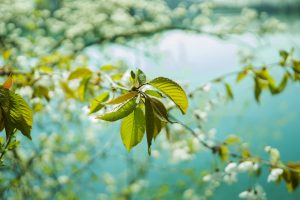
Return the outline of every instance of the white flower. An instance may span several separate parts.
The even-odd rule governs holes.
[[[189,149],[186,147],[182,147],[184,148],[178,148],[173,151],[172,156],[172,161],[173,163],[177,163],[182,161],[191,160],[193,157],[194,156],[189,153]]]
[[[280,151],[279,153],[278,149],[270,147],[271,146],[266,146],[265,149],[266,152],[270,154],[270,159],[271,163],[277,163],[279,161],[280,157]]]
[[[202,88],[203,91],[205,92],[209,92],[211,88],[211,84],[209,83],[207,84],[205,84]]]
[[[195,109],[194,114],[196,117],[197,118],[200,120],[205,121],[207,117],[207,113],[202,111],[198,109],[199,110],[196,110]]]
[[[239,194],[239,198],[243,199],[252,200],[262,200],[266,199],[266,195],[262,188],[263,187],[257,186],[255,188],[244,191]]]
[[[279,168],[276,168],[272,169],[268,177],[268,182],[272,182],[277,181],[280,176],[281,174],[282,176],[283,170],[284,169]]]
[[[245,161],[241,163],[240,163],[238,167],[238,170],[241,172],[253,171],[257,170],[259,166],[255,163],[250,161]]]
[[[237,182],[237,173],[233,172],[233,173],[226,174],[223,178],[224,182],[229,183],[227,184],[231,184]]]
[[[233,162],[231,162],[226,166],[225,171],[227,173],[231,173],[236,171],[237,169],[237,163]]]
[[[239,194],[239,198],[244,199],[246,199],[248,196],[250,192],[251,191],[244,191]]]
[[[134,193],[136,193],[140,191],[140,190],[148,184],[145,183],[147,182],[143,180],[139,180],[130,185],[130,191]]]
[[[206,175],[201,179],[205,182],[208,182],[212,180],[212,176],[209,174],[207,175]]]
[[[183,195],[183,199],[188,200],[199,200],[200,198],[196,195],[194,190],[192,189],[188,189],[184,191]]]

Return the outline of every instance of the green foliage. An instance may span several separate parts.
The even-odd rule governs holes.
[[[105,92],[103,93],[97,97],[91,100],[90,105],[90,114],[94,113],[98,111],[105,106],[104,102],[108,100],[109,96],[109,92]]]
[[[68,80],[72,80],[80,78],[90,77],[92,75],[92,71],[91,71],[87,68],[79,68],[71,72],[68,78]]]
[[[143,138],[145,130],[145,117],[143,112],[141,108],[137,107],[131,114],[124,118],[122,122],[120,131],[122,140],[126,148],[129,150],[141,142]]]
[[[97,119],[101,119],[107,121],[116,121],[121,119],[127,116],[134,111],[135,108],[137,104],[136,103],[136,98],[132,98],[132,99],[122,104],[117,107],[112,111],[96,117]]]
[[[22,134],[30,139],[31,139],[31,134],[30,136],[32,125],[32,112],[30,108],[23,98],[17,94],[9,90],[2,87],[0,89],[0,99],[1,115],[0,120],[1,118],[0,127],[2,131],[4,127],[5,129],[7,137],[8,137],[12,136],[15,130],[16,129],[20,130]]]
[[[233,99],[234,98],[231,86],[229,85],[231,84],[225,83],[226,93],[227,91],[227,96],[231,99]]]
[[[129,92],[116,98],[111,100],[106,103],[109,104],[119,104],[124,102],[130,99],[131,99],[137,95],[139,93],[136,91],[132,91],[130,92]]]
[[[188,106],[188,100],[186,94],[182,88],[181,86],[180,86],[175,82],[167,78],[161,77],[159,77],[149,82],[150,86],[151,85],[163,93],[173,101],[179,108],[183,114],[186,113]]]
[[[282,174],[284,180],[286,183],[287,188],[289,192],[291,192],[295,190],[299,185],[300,181],[300,163],[292,162],[287,163],[287,168],[285,168],[283,175]]]
[[[148,152],[150,156],[152,142],[157,136],[169,120],[168,113],[164,105],[159,99],[163,97],[161,93],[155,90],[149,89],[143,90],[143,86],[150,85],[162,92],[179,107],[183,114],[186,112],[188,105],[188,99],[183,89],[175,82],[169,79],[162,77],[157,78],[147,83],[146,80],[146,76],[139,68],[135,74],[132,70],[131,72],[132,88],[126,93],[119,96],[105,103],[108,104],[118,105],[114,110],[97,117],[99,119],[110,121],[115,121],[124,118],[121,127],[121,136],[125,147],[129,150],[141,142],[143,134],[146,130],[148,148]]]

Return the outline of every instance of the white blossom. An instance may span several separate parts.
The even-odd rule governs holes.
[[[238,167],[237,163],[233,162],[231,162],[226,166],[225,171],[226,173],[230,173],[238,171],[237,170],[237,165]]]
[[[193,157],[194,156],[190,154],[189,151],[188,147],[182,147],[184,148],[179,148],[175,149],[172,153],[171,161],[172,163],[176,163],[184,161],[191,160]]]
[[[259,165],[251,161],[245,161],[241,163],[238,166],[238,170],[241,172],[249,172],[258,170],[259,166]]]
[[[266,199],[266,195],[262,188],[263,187],[257,186],[255,188],[246,190],[247,191],[244,191],[239,194],[239,198],[243,199],[252,200],[264,200]]]
[[[277,181],[281,174],[282,176],[283,172],[283,169],[279,168],[275,168],[273,169],[272,169],[268,177],[268,182],[273,182]]]
[[[223,178],[224,182],[229,183],[227,184],[231,184],[237,182],[237,173],[233,172],[231,173],[226,174]]]

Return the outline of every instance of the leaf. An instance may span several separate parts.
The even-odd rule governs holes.
[[[262,86],[258,78],[255,78],[254,81],[255,81],[254,90],[255,98],[258,103],[260,101],[260,97],[262,90]]]
[[[225,139],[224,144],[229,145],[235,144],[239,142],[240,142],[240,138],[234,135],[231,135],[229,136]]]
[[[287,59],[289,55],[289,53],[287,51],[283,50],[282,49],[279,53],[282,59],[280,62],[280,65],[283,66],[286,64]]]
[[[111,65],[105,65],[101,67],[100,68],[101,71],[108,71],[113,70],[118,68],[114,66],[110,64]]]
[[[142,70],[138,69],[137,72],[137,78],[139,85],[141,85],[145,83],[146,83],[146,76]]]
[[[88,77],[92,75],[92,71],[87,68],[79,68],[70,73],[69,78],[68,76],[68,80],[72,80],[81,78]]]
[[[75,94],[73,90],[70,88],[66,82],[61,82],[60,84],[62,89],[63,89],[64,92],[67,98],[75,98]]]
[[[238,82],[242,81],[245,77],[246,79],[247,73],[248,75],[248,70],[243,70],[242,72],[238,73],[236,80]]]
[[[157,136],[158,136],[161,131],[161,130],[166,124],[166,122],[162,121],[161,120],[158,116],[159,115],[154,114],[154,134],[153,136],[154,140],[155,140]]]
[[[3,84],[3,88],[8,89],[10,89],[12,87],[13,83],[13,79],[11,75],[7,78],[7,79]]]
[[[90,105],[90,111],[89,115],[90,114],[94,113],[98,111],[105,106],[103,103],[104,102],[108,100],[109,96],[109,92],[105,92],[103,93],[97,97],[91,100]]]
[[[277,89],[278,93],[282,92],[285,88],[287,84],[290,77],[291,76],[287,73],[283,76],[282,80]]]
[[[5,129],[7,135],[12,135],[14,131],[14,129],[16,129],[20,130],[22,134],[31,139],[31,135],[30,134],[32,126],[32,112],[30,108],[24,99],[19,95],[9,91],[9,90],[1,88],[0,91],[0,102],[1,102],[0,106]]]
[[[2,113],[2,109],[0,109],[0,133],[4,128],[4,117]],[[0,145],[1,147],[1,143]]]
[[[6,49],[8,50],[4,50],[2,53],[2,56],[4,60],[8,60],[10,57],[12,53],[12,50],[10,49]]]
[[[130,100],[123,104],[122,104],[112,111],[96,117],[97,119],[101,119],[107,121],[116,121],[123,118],[127,116],[131,113],[132,113],[136,106],[136,98],[134,98]]]
[[[159,90],[172,100],[179,108],[183,114],[186,113],[188,106],[188,100],[185,92],[180,85],[179,85],[175,82],[167,78],[162,77],[158,77],[148,83]]]
[[[81,80],[78,90],[78,96],[80,100],[80,101],[84,101],[85,97],[86,91],[87,86],[90,79],[90,75],[89,77],[86,77]]]
[[[39,85],[35,87],[34,88],[34,94],[33,92],[34,96],[32,97],[43,97],[48,101],[50,101],[49,90],[48,88],[40,85]]]
[[[135,80],[136,76],[134,72],[131,70],[130,73],[132,79]]]
[[[163,96],[160,92],[153,90],[147,90],[143,93],[147,93],[145,94],[159,98],[163,98]]]
[[[225,83],[225,87],[228,98],[233,99],[234,98],[231,86],[227,83]]]
[[[129,92],[116,98],[111,100],[108,102],[106,103],[109,104],[118,104],[123,103],[123,102],[128,100],[136,96],[138,93],[137,91],[133,91]]]
[[[298,163],[293,162],[289,162],[286,166],[288,167],[284,170],[283,177],[286,183],[288,191],[291,192],[295,190],[299,186],[300,178],[300,173],[299,175],[300,168],[300,164]]]
[[[145,119],[143,111],[138,106],[131,114],[124,118],[122,122],[120,131],[122,140],[127,150],[131,150],[131,149],[142,141],[144,135],[145,129]]]
[[[148,150],[148,154],[151,155],[151,148],[152,140],[154,136],[155,129],[154,120],[154,112],[150,101],[149,98],[145,98],[145,107],[146,131],[147,138]]]
[[[10,113],[11,119],[16,128],[22,132],[22,134],[30,139],[31,139],[31,135],[30,134],[32,126],[32,112],[30,108],[23,98],[19,95],[14,93],[10,93],[10,105],[11,105],[10,109]]]
[[[229,150],[227,146],[228,145],[221,145],[219,148],[219,155],[222,161],[227,161],[229,158]]]
[[[158,100],[154,98],[149,98],[154,111],[158,116],[160,119],[166,122],[168,122],[169,121],[168,116],[167,110],[163,104]]]

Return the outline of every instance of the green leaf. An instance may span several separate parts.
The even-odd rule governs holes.
[[[116,121],[123,118],[127,116],[131,113],[132,113],[136,106],[136,98],[134,98],[128,101],[123,104],[122,104],[112,111],[96,117],[97,119],[101,119],[107,121]]]
[[[128,100],[136,96],[138,93],[137,91],[133,91],[129,92],[116,98],[111,100],[108,102],[106,103],[109,104],[118,104],[123,103],[123,102]]]
[[[293,68],[294,72],[300,74],[300,60],[293,60]]]
[[[260,96],[262,92],[262,87],[263,87],[261,83],[258,78],[255,78],[254,81],[255,81],[254,90],[255,98],[258,103],[260,100]]]
[[[240,138],[234,135],[231,135],[229,136],[225,139],[224,144],[229,145],[235,144],[239,142],[240,142]]]
[[[44,86],[39,85],[35,87],[34,86],[34,91],[33,95],[34,93],[33,97],[43,97],[48,101],[50,101],[49,90],[48,88]]]
[[[179,85],[175,82],[167,78],[162,77],[158,77],[148,83],[159,90],[172,100],[179,108],[183,114],[186,113],[188,106],[188,100],[185,92],[180,85]]]
[[[243,70],[242,72],[238,73],[236,80],[238,82],[242,81],[245,77],[246,79],[247,73],[248,75],[248,70]]]
[[[131,70],[130,73],[132,79],[135,80],[136,76],[134,72]]]
[[[163,104],[163,103],[158,100],[154,98],[149,98],[154,111],[158,116],[160,119],[166,122],[168,122],[169,121],[168,116],[167,110]]]
[[[153,90],[147,90],[144,92],[148,95],[159,98],[163,98],[164,97],[160,92]]]
[[[137,78],[139,85],[141,85],[145,83],[146,83],[146,76],[142,70],[138,69],[137,72]]]
[[[283,50],[282,49],[279,53],[282,59],[280,62],[280,65],[284,66],[286,63],[287,59],[289,55],[289,53],[287,51]]]
[[[100,70],[103,71],[109,71],[117,69],[117,67],[113,65],[109,64],[110,65],[105,65],[100,67]]]
[[[90,76],[83,78],[80,83],[78,90],[78,96],[80,100],[80,101],[84,101],[87,87],[88,83],[90,79]]]
[[[227,83],[225,83],[225,87],[228,98],[233,99],[234,98],[231,86]]]
[[[160,116],[159,118],[157,114],[154,114],[154,134],[153,136],[154,140],[155,140],[157,136],[158,136],[161,131],[161,130],[166,124],[166,122],[161,120]]]
[[[288,191],[291,192],[295,190],[299,187],[300,179],[300,175],[298,171],[300,170],[300,163],[294,162],[290,162],[286,164],[286,168],[284,169],[284,173],[282,175],[284,180],[285,180],[287,187]]]
[[[144,135],[145,129],[145,119],[143,111],[138,106],[131,114],[124,118],[122,122],[120,131],[122,140],[127,150],[131,150],[131,149],[142,141]]]
[[[108,100],[109,96],[109,92],[105,92],[103,93],[97,97],[91,100],[90,105],[90,112],[89,114],[95,113],[96,112],[103,108],[105,105],[102,103]]]
[[[9,90],[2,88],[0,90],[0,102],[1,102],[0,106],[5,129],[7,135],[12,135],[14,131],[14,129],[16,129],[20,130],[22,134],[30,139],[31,139],[31,135],[30,134],[32,126],[32,112],[30,108],[24,99],[19,95],[9,91]]]
[[[87,68],[79,68],[70,73],[69,78],[68,76],[68,80],[72,80],[86,77],[90,77],[92,75],[92,71]]]
[[[62,89],[63,89],[64,92],[67,98],[75,98],[76,95],[75,95],[74,91],[70,88],[66,82],[61,82],[60,84]]]
[[[228,145],[221,145],[219,148],[219,152],[218,152],[220,157],[222,161],[227,161],[229,158],[229,153],[230,155],[229,148],[226,146]]]
[[[282,80],[277,89],[279,93],[283,91],[285,88],[287,84],[290,77],[291,76],[287,73],[283,76]]]
[[[0,109],[0,132],[4,129],[5,125],[4,127],[4,117],[2,113],[2,109]],[[1,145],[1,144],[0,143],[0,145]]]
[[[154,120],[154,116],[155,118],[153,108],[149,99],[150,98],[145,98],[145,108],[146,126],[147,143],[148,145],[148,154],[151,155],[151,148],[152,140],[154,136],[155,129]]]

